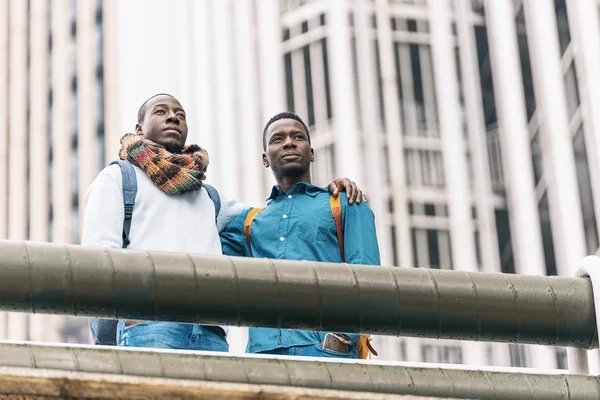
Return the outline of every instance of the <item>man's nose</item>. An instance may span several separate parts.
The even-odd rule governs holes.
[[[180,122],[178,117],[177,116],[175,112],[169,112],[168,116],[166,121],[172,123],[174,123],[178,125]]]
[[[293,137],[289,136],[284,139],[284,148],[295,147],[296,147],[296,143]]]

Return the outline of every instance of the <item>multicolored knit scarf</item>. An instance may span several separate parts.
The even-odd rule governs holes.
[[[171,153],[162,146],[142,137],[136,134],[126,134],[121,139],[122,146],[119,154],[120,160],[125,160],[142,169],[159,188],[165,192],[172,195],[182,194],[188,191],[200,190],[209,161],[207,152],[203,149],[196,145],[183,146],[181,154]]]

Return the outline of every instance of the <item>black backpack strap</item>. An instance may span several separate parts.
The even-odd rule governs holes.
[[[122,189],[124,205],[124,210],[123,231],[122,236],[123,238],[122,247],[127,248],[130,242],[129,237],[132,216],[137,190],[137,181],[134,168],[129,162],[121,160],[110,162],[110,165],[116,164],[120,166],[122,177]],[[118,320],[99,318],[89,318],[89,324],[92,337],[94,344],[99,345],[109,345],[113,346],[117,345],[117,328]]]
[[[135,200],[137,192],[137,181],[134,168],[131,163],[123,160],[118,160],[110,163],[110,165],[116,164],[120,167],[122,175],[122,189],[124,205],[124,212],[123,231],[122,236],[123,240],[122,247],[125,248],[130,244],[130,232],[133,209],[135,204]]]
[[[221,205],[221,201],[220,196],[217,190],[212,186],[208,184],[203,183],[203,187],[206,189],[211,200],[213,201],[215,209],[215,222],[220,211]]]

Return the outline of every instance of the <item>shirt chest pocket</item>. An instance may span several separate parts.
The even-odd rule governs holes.
[[[302,240],[310,242],[321,242],[333,239],[337,240],[334,221],[331,214],[316,213],[312,214],[306,213],[299,216],[294,229],[297,229],[298,237]]]

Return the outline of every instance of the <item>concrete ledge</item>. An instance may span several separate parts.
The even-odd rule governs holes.
[[[404,395],[394,395],[319,389],[301,388],[282,386],[227,383],[130,376],[22,368],[0,367],[0,399],[5,400],[90,399],[124,399],[137,400],[190,399],[223,400],[334,400],[426,400],[435,398]]]

